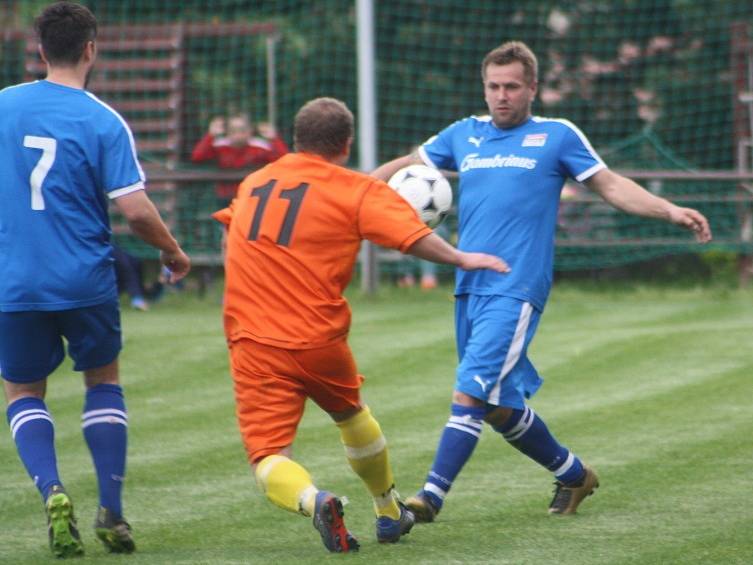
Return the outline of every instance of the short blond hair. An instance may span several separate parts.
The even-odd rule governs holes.
[[[523,65],[525,77],[529,84],[537,83],[538,71],[538,62],[536,57],[532,50],[524,43],[520,41],[509,41],[499,46],[487,53],[482,62],[481,69],[482,80],[486,80],[486,69],[490,64],[499,65],[506,65],[515,62],[519,62]]]

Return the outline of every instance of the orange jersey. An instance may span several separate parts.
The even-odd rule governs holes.
[[[351,279],[361,240],[367,239],[382,246],[405,251],[414,243],[431,232],[408,203],[385,183],[367,175],[332,164],[317,156],[304,153],[291,153],[251,174],[242,182],[230,207],[216,213],[215,218],[229,225],[225,266],[226,284],[224,304],[224,321],[226,336],[231,341],[247,338],[269,345],[290,349],[305,349],[323,346],[346,336],[350,326],[351,312],[343,293]]]

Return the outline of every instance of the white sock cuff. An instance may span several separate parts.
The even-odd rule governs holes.
[[[575,458],[572,452],[568,452],[568,456],[563,464],[554,471],[555,478],[559,478],[562,475],[566,473],[574,464]]]
[[[38,420],[45,420],[54,426],[54,423],[50,415],[46,410],[38,409],[29,409],[18,413],[10,420],[10,425],[12,436],[15,439],[18,430],[25,424],[31,421]]]
[[[386,447],[386,438],[381,434],[376,440],[365,446],[355,447],[344,445],[346,456],[352,460],[364,459],[375,455],[383,451]]]
[[[424,491],[432,493],[438,497],[443,501],[446,496],[448,491],[443,490],[436,485],[428,482],[424,484],[423,489]]]

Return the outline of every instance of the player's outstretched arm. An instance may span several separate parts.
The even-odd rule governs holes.
[[[425,164],[416,151],[415,151],[407,155],[394,159],[383,164],[370,173],[370,175],[384,181],[388,181],[392,176],[395,173],[399,170],[410,165],[419,164]]]
[[[585,182],[587,186],[598,193],[609,204],[627,213],[664,220],[689,230],[693,232],[697,241],[704,244],[712,239],[712,235],[708,220],[699,212],[693,209],[680,207],[665,199],[654,195],[633,181],[608,169],[602,169]]]
[[[503,260],[495,256],[482,253],[469,253],[460,251],[453,247],[436,234],[432,233],[415,242],[407,251],[407,253],[429,261],[453,265],[465,270],[472,270],[487,269],[503,273],[509,272],[510,268]]]
[[[190,271],[190,260],[180,247],[162,220],[155,206],[142,189],[114,199],[116,204],[123,215],[126,219],[133,234],[161,251],[161,261],[171,272],[169,283],[176,282],[185,276]]]

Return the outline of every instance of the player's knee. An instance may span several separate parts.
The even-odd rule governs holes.
[[[349,420],[360,413],[365,409],[362,405],[357,407],[351,408],[344,411],[338,412],[328,412],[328,413],[335,423],[341,423]]]
[[[456,390],[453,391],[452,400],[453,404],[461,405],[462,406],[475,407],[484,406],[485,402],[460,391]]]
[[[84,370],[84,375],[85,385],[88,389],[101,384],[119,385],[119,377],[118,360],[116,356],[116,359],[105,365],[100,367]]]
[[[508,422],[513,413],[513,409],[505,407],[491,407],[484,416],[484,420],[495,428],[503,426]]]
[[[281,457],[283,458],[292,459],[292,447],[291,445],[280,448],[255,451],[249,453],[249,462],[255,474],[260,466],[266,459],[268,464],[277,460]]]
[[[46,391],[46,379],[29,383],[15,383],[7,380],[3,380],[4,389],[6,400],[8,406],[17,400],[29,397],[44,400]]]

